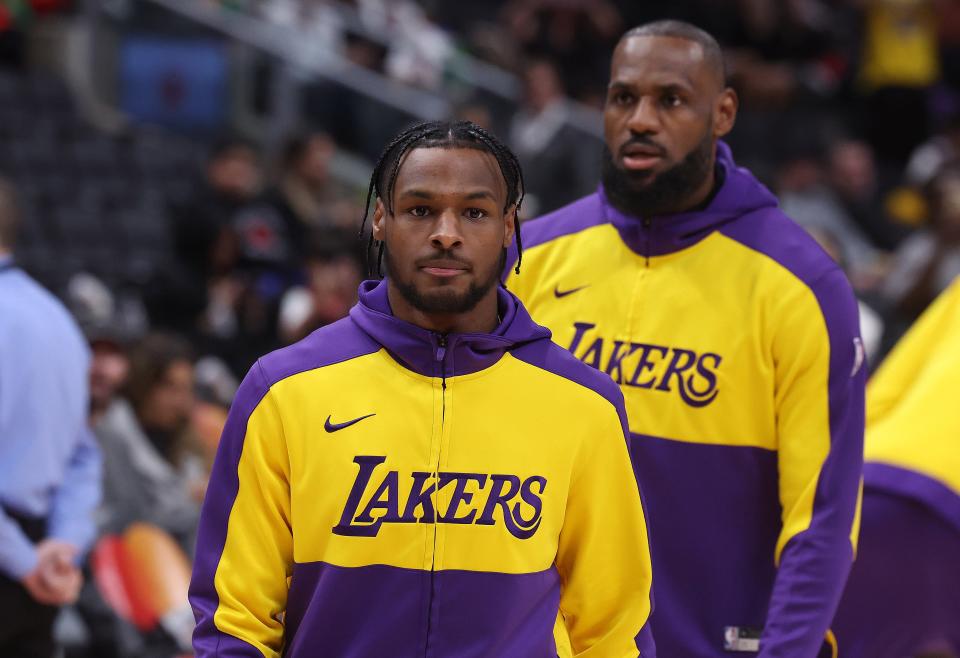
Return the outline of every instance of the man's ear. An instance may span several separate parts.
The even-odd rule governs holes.
[[[517,227],[517,207],[515,203],[507,212],[504,217],[504,230],[503,247],[508,248],[512,243]]]
[[[733,89],[728,87],[722,91],[717,101],[714,114],[713,134],[715,138],[721,138],[730,133],[734,126],[739,104],[739,100],[736,93]]]
[[[385,232],[384,221],[386,214],[386,210],[382,201],[378,198],[377,198],[372,221],[372,230],[373,238],[378,241],[383,241]]]

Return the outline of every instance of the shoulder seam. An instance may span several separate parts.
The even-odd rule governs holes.
[[[572,379],[540,365],[525,360],[510,353],[511,357],[531,367],[533,367],[550,375],[568,382],[586,390],[598,397],[608,404],[613,408],[614,412],[619,414],[616,401],[610,399],[601,391],[587,384]],[[595,371],[584,364],[584,367],[590,370],[590,374],[597,373],[603,375],[599,371]],[[612,379],[610,381],[614,390],[620,391]],[[567,354],[570,354],[554,343],[553,346]]]
[[[263,357],[257,360],[260,369],[268,390],[272,389],[273,386],[285,380],[303,373],[318,370],[376,353],[383,349],[383,346],[377,345],[372,351],[350,355],[328,362],[318,365],[306,366],[301,369],[288,373],[274,380],[267,376],[266,371],[261,362]]]
[[[591,225],[580,227],[575,230],[560,233],[552,236],[539,242],[535,242],[528,246],[524,244],[524,252],[525,252],[550,243],[556,240],[567,237],[576,235],[607,224],[607,222],[599,222]]]
[[[763,257],[788,273],[812,292],[814,288],[822,279],[831,274],[842,273],[842,270],[838,264],[832,261],[828,267],[818,274],[812,280],[808,281],[795,272],[776,258],[729,235],[721,230],[717,232],[725,238],[750,251]]]

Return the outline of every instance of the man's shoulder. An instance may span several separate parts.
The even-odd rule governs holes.
[[[521,228],[524,249],[529,249],[552,241],[564,236],[581,232],[602,224],[607,223],[599,193],[595,192],[554,211],[524,223]]]
[[[774,262],[807,287],[813,289],[822,289],[825,279],[835,284],[839,279],[849,291],[849,285],[840,267],[805,229],[776,207],[759,209],[745,214],[720,228],[720,233],[758,255]]]
[[[76,348],[77,352],[86,355],[87,351],[86,342],[79,327],[67,308],[56,296],[27,274],[21,271],[15,271],[6,275],[0,286],[0,329],[9,339],[18,341],[28,337],[33,338],[44,336],[49,340],[58,340],[61,348]]]
[[[611,377],[581,362],[568,351],[550,340],[538,340],[511,351],[511,355],[519,360],[588,389],[608,402],[620,413],[623,406],[623,396],[618,386]]]
[[[280,381],[300,373],[337,364],[378,351],[381,346],[355,324],[349,316],[318,329],[298,342],[272,352],[260,358],[255,368],[260,368],[268,388]]]
[[[14,269],[0,278],[0,289],[3,293],[0,297],[0,304],[13,307],[18,306],[25,300],[34,308],[59,314],[69,314],[56,296],[27,274],[21,270]]]

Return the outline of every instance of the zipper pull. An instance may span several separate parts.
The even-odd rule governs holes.
[[[438,344],[436,354],[436,360],[442,362],[445,356],[446,350],[447,341],[446,336],[440,335],[438,338]]]

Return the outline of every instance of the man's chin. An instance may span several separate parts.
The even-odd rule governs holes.
[[[630,188],[640,190],[644,189],[653,183],[658,178],[658,172],[654,169],[637,170],[627,169],[621,166],[617,166],[617,170],[622,178]]]
[[[468,291],[461,291],[448,284],[440,287],[427,290],[417,289],[414,306],[423,313],[463,313],[469,311],[477,304],[471,300]]]

